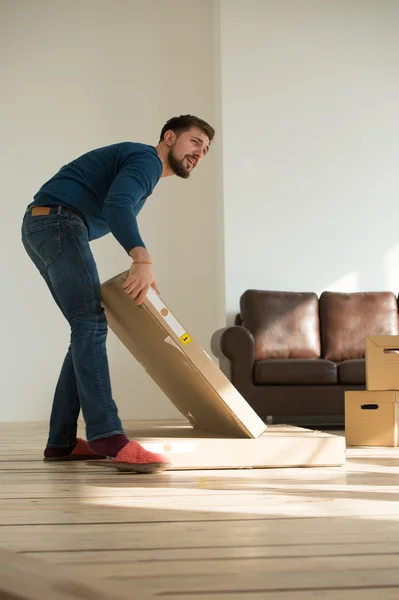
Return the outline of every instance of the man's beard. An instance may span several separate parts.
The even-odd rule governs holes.
[[[181,160],[177,159],[172,149],[170,149],[168,156],[168,162],[170,167],[175,174],[176,175],[185,179],[190,177],[190,171],[186,169],[183,161],[187,159],[185,157]]]

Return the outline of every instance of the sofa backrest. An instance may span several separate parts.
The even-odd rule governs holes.
[[[366,292],[352,293],[322,292],[319,302],[320,310],[320,318],[322,358],[336,362],[353,359],[365,358],[366,337],[373,335],[395,335],[399,334],[398,325],[398,307],[395,295],[391,292]]]
[[[320,345],[319,311],[318,296],[314,293],[280,292],[276,291],[248,290],[240,297],[240,314],[235,323],[240,323],[252,333],[255,341],[255,360],[295,358],[319,358],[321,350]]]

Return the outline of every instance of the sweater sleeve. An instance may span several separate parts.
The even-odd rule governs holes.
[[[143,199],[150,195],[159,178],[159,168],[154,157],[150,156],[138,159],[137,157],[126,162],[109,188],[104,204],[103,213],[112,233],[128,254],[136,246],[146,247],[140,235],[137,219],[138,212]]]

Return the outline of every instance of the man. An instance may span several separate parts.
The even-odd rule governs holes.
[[[111,232],[133,261],[124,285],[125,292],[139,305],[143,302],[151,285],[159,293],[152,267],[151,257],[140,235],[137,220],[137,215],[161,178],[174,175],[187,178],[207,153],[215,132],[208,123],[191,115],[183,115],[169,120],[162,129],[158,146],[127,142],[92,150],[61,168],[59,172],[42,186],[27,209],[22,223],[22,241],[28,254],[43,277],[53,297],[71,327],[70,345],[63,364],[54,395],[47,445],[44,452],[44,460],[71,460],[112,457],[114,462],[130,463],[133,470],[150,472],[166,468],[169,463],[165,457],[147,451],[137,442],[126,437],[112,395],[106,347],[107,323],[101,303],[101,290],[96,264],[88,242]],[[81,408],[85,420],[87,441],[76,438],[78,417]]]

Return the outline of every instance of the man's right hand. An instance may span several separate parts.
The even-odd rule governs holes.
[[[143,248],[134,248],[129,254],[135,261],[130,268],[128,276],[123,285],[125,292],[135,300],[135,304],[139,305],[143,303],[150,287],[153,287],[158,294],[160,294],[155,278],[153,274],[151,260],[147,251]]]

